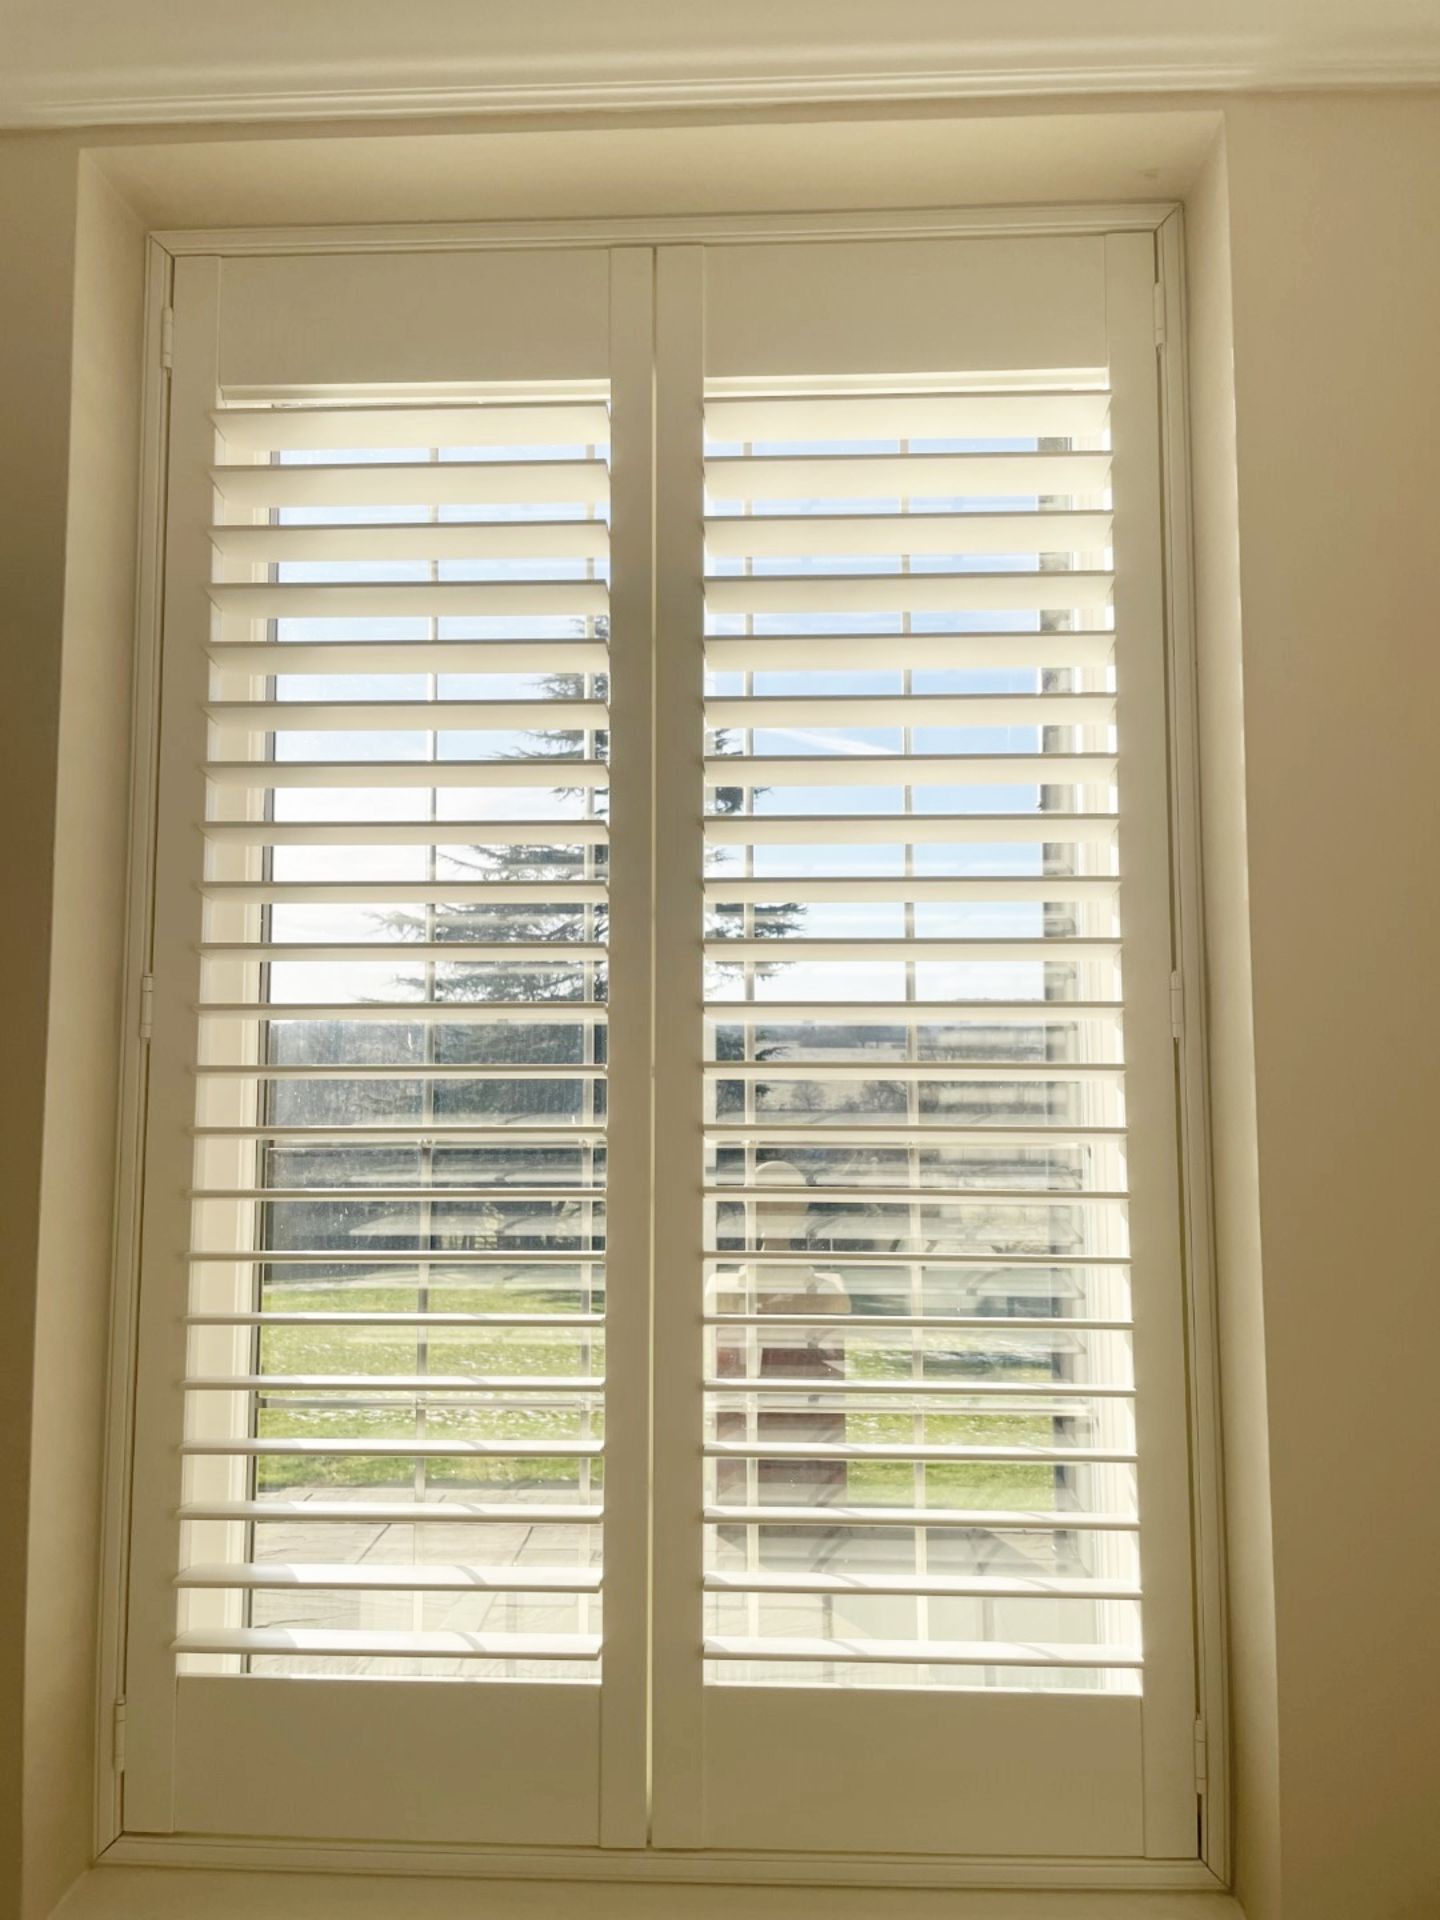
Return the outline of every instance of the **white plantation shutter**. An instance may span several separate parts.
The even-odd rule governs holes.
[[[708,860],[710,1317],[708,1652],[713,1680],[936,1686],[1132,1685],[1141,1656],[1125,1207],[1120,889],[1117,859],[1108,392],[1099,373],[1091,390],[792,397],[708,402],[707,644],[711,803],[725,831]],[[832,665],[834,640],[869,645],[866,665]],[[924,502],[919,554],[906,538],[912,500]],[[907,649],[917,621],[925,627],[918,668]]]
[[[688,1292],[660,1296],[660,1373],[677,1372],[667,1419],[695,1433],[699,1461],[660,1472],[661,1538],[689,1561],[661,1579],[661,1611],[699,1625],[701,1660],[661,1626],[658,1692],[678,1702],[678,1730],[658,1729],[657,1830],[675,1843],[996,1853],[1167,1854],[1194,1844],[1184,1462],[1172,1428],[1180,1296],[1174,1164],[1164,705],[1148,242],[1119,239],[1076,254],[928,246],[794,249],[771,282],[744,248],[675,273],[695,320],[660,397],[696,409],[668,484],[703,497],[705,572],[674,589],[703,636],[670,671],[673,703],[703,755],[692,825],[662,855],[692,931],[669,936],[665,1030],[694,1034],[694,1090],[674,1067],[658,1200],[669,1267],[699,1243]]]
[[[241,1659],[260,1672],[436,1672],[592,1678],[597,1660],[603,1319],[608,407],[589,404],[219,410],[209,729],[194,1229],[180,1629],[181,1672]],[[540,792],[542,817],[495,802]],[[237,1258],[236,1223],[253,1224],[254,1254]],[[362,521],[364,559],[345,555]]]
[[[447,397],[423,402],[385,388],[386,341],[353,398],[317,381],[308,401],[254,380],[226,393],[226,306],[211,262],[185,262],[177,292],[149,1165],[148,1312],[141,1432],[163,1498],[141,1518],[131,1632],[136,1693],[127,1810],[143,1826],[432,1838],[596,1839],[604,1557],[608,1068],[611,414],[606,277],[582,259],[569,290],[577,350],[536,378],[519,287],[514,350],[434,339]],[[485,1686],[485,1751],[457,1694],[436,1680]],[[477,292],[505,301],[505,262],[471,262]],[[328,1742],[369,1755],[343,1779],[325,1757]],[[310,346],[322,375],[330,342],[322,329]]]
[[[1148,237],[182,262],[177,272],[129,1672],[128,1823],[143,1830],[418,1841],[1099,1858],[1193,1853],[1193,1690],[1169,975],[1168,803]]]

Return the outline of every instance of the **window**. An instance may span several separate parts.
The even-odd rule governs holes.
[[[1169,801],[1150,235],[186,258],[176,268],[131,1600],[126,1825],[140,1830],[428,1841],[1088,1857],[1193,1857],[1195,1680],[1171,984]]]

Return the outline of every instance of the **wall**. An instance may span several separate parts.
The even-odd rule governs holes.
[[[1278,1688],[1280,1865],[1286,1920],[1419,1920],[1440,1910],[1440,1664],[1434,1657],[1440,1526],[1434,1473],[1440,1188],[1433,1168],[1440,1045],[1434,990],[1440,977],[1440,796],[1434,728],[1440,701],[1440,558],[1433,469],[1440,440],[1440,98],[1242,100],[1228,114],[1249,886]]]
[[[60,685],[59,766],[85,769],[85,779],[61,780],[57,791],[48,1015],[48,1069],[43,1136],[35,1342],[35,1379],[68,1382],[68,1391],[38,1393],[34,1408],[25,1728],[29,1821],[24,1858],[26,1908],[47,1914],[68,1885],[67,1843],[91,1827],[94,1786],[74,1755],[94,1746],[97,1579],[74,1577],[92,1558],[100,1531],[108,1316],[96,1299],[93,1279],[110,1261],[115,1219],[114,1167],[129,820],[116,799],[129,782],[129,730],[117,723],[131,703],[139,391],[135,377],[142,346],[144,230],[134,214],[87,162],[80,171],[77,213],[64,621]]]
[[[1218,1216],[1227,1310],[1225,1341],[1242,1886],[1254,1920],[1420,1920],[1440,1906],[1434,1732],[1440,1720],[1428,1617],[1438,1583],[1426,1427],[1434,1395],[1436,1202],[1422,1161],[1436,1072],[1435,897],[1424,872],[1437,820],[1427,635],[1440,589],[1429,468],[1440,439],[1433,322],[1440,299],[1440,234],[1420,188],[1440,170],[1440,103],[1435,95],[1239,99],[1225,103],[1228,180],[1213,162],[1193,194],[1203,721],[1207,737],[1206,878],[1211,891],[1210,997],[1217,1024]],[[0,139],[0,258],[6,262],[0,360],[0,560],[12,720],[0,773],[6,784],[8,926],[30,932],[0,948],[9,1031],[1,1165],[10,1315],[0,1358],[0,1506],[8,1576],[0,1593],[0,1808],[16,1806],[25,1624],[13,1591],[31,1508],[31,1355],[42,1364],[31,1555],[45,1575],[31,1622],[30,1920],[87,1859],[88,1717],[79,1711],[93,1642],[78,1627],[93,1570],[82,1536],[97,1482],[93,1423],[60,1450],[64,1392],[93,1413],[94,1317],[104,1312],[104,1273],[90,1215],[73,1293],[51,1313],[47,1291],[64,1263],[39,1268],[65,1182],[42,1191],[41,1156],[65,1149],[80,1087],[96,1111],[107,1081],[84,1082],[73,1053],[46,1116],[42,1082],[49,1006],[56,743],[89,682],[88,668],[61,678],[61,632],[83,662],[82,635],[121,637],[119,602],[81,614],[77,576],[65,626],[65,522],[79,136]],[[16,1816],[1,1811],[0,1917],[19,1911]],[[61,834],[69,909],[96,875],[77,821]],[[111,961],[95,957],[94,1038],[114,1003]],[[1231,277],[1235,454],[1231,456],[1226,266]],[[91,468],[77,413],[76,511]],[[123,496],[84,543],[115,538]],[[129,356],[120,293],[109,350]],[[72,1498],[80,1506],[58,1533],[45,1511]],[[110,427],[122,440],[129,426],[115,392]],[[55,1595],[75,1607],[50,1633]],[[1239,544],[1225,491],[1237,485]],[[35,1348],[36,1292],[47,1295]]]
[[[32,1368],[37,1287],[56,768],[60,690],[71,359],[71,267],[76,215],[76,169],[66,142],[0,138],[0,260],[7,262],[0,298],[0,582],[0,629],[8,726],[0,766],[0,817],[5,821],[0,891],[6,934],[0,966],[0,1000],[8,1011],[4,1053],[5,1098],[0,1103],[0,1208],[5,1334],[0,1343],[0,1526],[6,1576],[0,1583],[0,1915],[17,1911],[19,1882],[27,1537],[30,1500]]]
[[[1197,177],[1186,204],[1195,606],[1200,731],[1202,868],[1208,912],[1205,923],[1216,1278],[1219,1298],[1222,1443],[1230,1471],[1226,1492],[1231,1719],[1234,1768],[1233,1845],[1238,1891],[1253,1920],[1278,1914],[1278,1705],[1275,1678],[1274,1597],[1255,1090],[1246,815],[1246,754],[1238,517],[1228,167],[1222,136]]]

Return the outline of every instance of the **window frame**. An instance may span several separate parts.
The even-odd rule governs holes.
[[[858,1855],[806,1863],[803,1878],[818,1880],[875,1876],[886,1884],[1215,1887],[1225,1871],[1224,1721],[1217,1401],[1201,976],[1198,790],[1189,553],[1183,339],[1163,318],[1183,311],[1179,210],[1136,207],[732,219],[539,223],[529,226],[251,231],[151,235],[147,320],[133,818],[128,1007],[144,1006],[143,960],[153,897],[155,746],[167,408],[166,321],[175,261],[186,256],[563,246],[673,245],[866,237],[1144,233],[1155,235],[1165,581],[1167,603],[1166,667],[1171,783],[1171,908],[1182,962],[1177,1004],[1189,1402],[1199,1679],[1210,1738],[1208,1791],[1203,1800],[1198,1862],[898,1861]],[[112,1405],[102,1609],[101,1721],[109,1735],[111,1702],[118,1701],[125,1577],[138,1228],[137,1184],[146,1075],[142,1017],[126,1036],[121,1127]],[[101,1757],[97,1836],[112,1858],[199,1858],[194,1843],[124,1837],[108,1752]],[[404,1852],[412,1866],[461,1859],[475,1872],[511,1872],[542,1850],[478,1846]],[[643,1861],[617,1832],[610,1850],[564,1850],[576,1870],[644,1872]],[[774,1878],[775,1865],[730,1853],[704,1857],[706,1878]],[[258,1841],[243,1848],[249,1864],[263,1865],[276,1846]],[[382,1845],[339,1850],[355,1861],[386,1854]],[[283,1858],[295,1862],[297,1847],[285,1844]]]

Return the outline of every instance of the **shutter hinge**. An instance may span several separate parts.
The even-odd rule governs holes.
[[[1206,1723],[1203,1719],[1197,1719],[1194,1724],[1194,1747],[1195,1779],[1197,1795],[1204,1798],[1208,1787],[1208,1743]]]
[[[1154,336],[1157,348],[1165,344],[1167,337],[1167,307],[1164,281],[1157,280],[1153,288]]]
[[[1183,973],[1177,970],[1170,974],[1170,1015],[1172,1038],[1177,1041],[1183,1041],[1185,1034],[1185,996]]]
[[[112,1724],[112,1761],[113,1771],[118,1774],[124,1774],[126,1761],[125,1742],[127,1711],[127,1701],[122,1698],[114,1701]]]
[[[167,306],[162,312],[160,334],[160,365],[163,370],[171,370],[173,366],[174,326],[174,307]]]
[[[141,975],[140,986],[138,1033],[141,1040],[150,1041],[153,1033],[154,977],[151,973]]]

